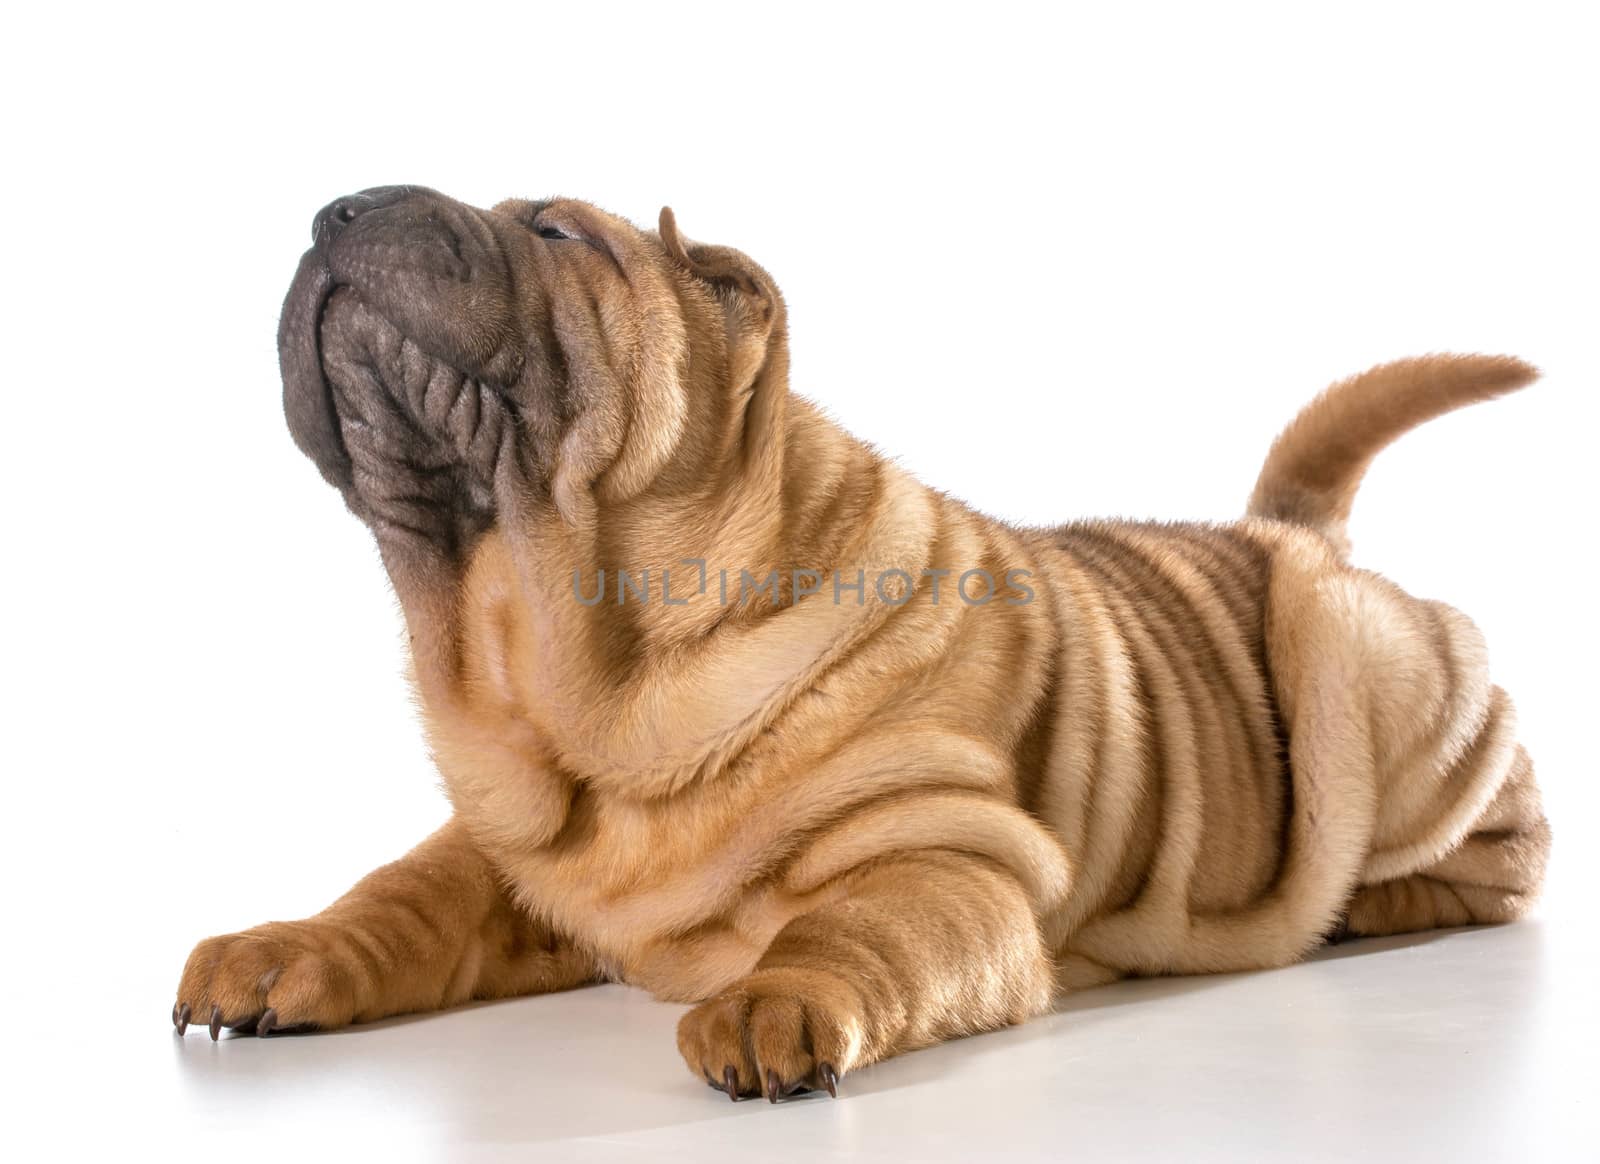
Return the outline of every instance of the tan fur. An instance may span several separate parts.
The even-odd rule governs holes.
[[[529,481],[498,480],[496,520],[459,563],[372,519],[407,617],[429,735],[456,812],[446,830],[315,918],[202,942],[183,973],[179,1003],[228,1025],[325,1026],[610,977],[698,1006],[682,1020],[679,1044],[692,1071],[740,1093],[815,1087],[884,1056],[1039,1014],[1059,991],[1131,975],[1250,969],[1293,962],[1338,928],[1369,934],[1515,918],[1538,891],[1549,838],[1505,694],[1487,682],[1482,641],[1468,619],[1343,563],[1343,519],[1370,456],[1412,423],[1532,378],[1515,360],[1438,356],[1379,368],[1322,395],[1273,446],[1247,520],[1230,527],[1087,522],[1050,530],[1013,530],[919,484],[787,392],[784,308],[770,277],[738,252],[684,243],[667,213],[658,238],[576,202],[548,209],[604,240],[604,251],[550,259],[502,241],[518,272],[570,306],[566,361],[586,383],[575,415],[526,418],[542,470]],[[695,591],[685,558],[750,570],[907,571],[910,593],[796,597],[785,579],[774,604],[725,605]],[[590,585],[600,568],[671,573],[680,605],[575,601],[574,570]],[[974,568],[1029,572],[984,606],[950,601],[958,575]],[[923,569],[949,568],[938,603]]]
[[[1348,548],[1344,529],[1360,482],[1373,457],[1397,437],[1420,424],[1462,406],[1488,400],[1525,386],[1538,375],[1531,366],[1510,357],[1434,356],[1394,361],[1332,386],[1306,407],[1274,442],[1253,493],[1247,512],[1313,528],[1346,553]]]

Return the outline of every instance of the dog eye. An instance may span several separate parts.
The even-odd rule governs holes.
[[[559,228],[548,225],[539,225],[536,229],[539,237],[549,240],[569,240],[573,237]]]

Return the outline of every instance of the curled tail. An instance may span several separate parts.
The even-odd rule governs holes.
[[[1500,396],[1529,384],[1539,374],[1531,365],[1507,356],[1437,355],[1394,361],[1332,385],[1303,409],[1272,444],[1249,503],[1248,514],[1306,526],[1323,534],[1344,555],[1350,549],[1345,528],[1360,481],[1375,455],[1404,432],[1458,407]]]

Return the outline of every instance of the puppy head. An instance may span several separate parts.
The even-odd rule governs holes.
[[[786,386],[783,307],[769,275],[737,250],[685,243],[667,209],[655,235],[578,200],[507,201],[482,211],[420,187],[381,187],[334,201],[315,216],[312,237],[285,302],[278,336],[286,415],[295,441],[389,550],[400,546],[460,560],[483,529],[538,509],[575,527],[595,522],[605,506],[648,493],[702,493],[771,459]]]

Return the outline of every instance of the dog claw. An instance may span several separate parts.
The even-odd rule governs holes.
[[[824,1062],[819,1066],[819,1073],[823,1083],[830,1096],[836,1099],[838,1095],[838,1077],[834,1068],[831,1064]]]
[[[725,1090],[731,1101],[738,1101],[738,1089],[737,1074],[732,1064],[725,1067],[723,1078]]]
[[[766,1096],[770,1104],[777,1104],[779,1093],[779,1081],[775,1071],[769,1067],[766,1073]]]
[[[222,1013],[219,1005],[213,1003],[209,1023],[209,1031],[211,1039],[215,1042],[219,1040],[222,1026]]]
[[[268,1008],[260,1017],[256,1026],[256,1033],[258,1037],[266,1037],[275,1029],[278,1017],[274,1008]]]
[[[180,1036],[185,1033],[191,1017],[191,1007],[187,1002],[174,1005],[173,1021],[177,1032]]]

